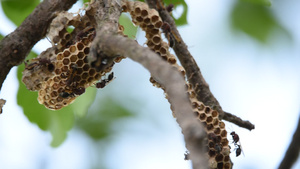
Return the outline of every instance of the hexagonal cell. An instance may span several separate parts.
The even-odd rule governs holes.
[[[158,21],[154,24],[155,28],[161,28],[161,27],[163,24],[163,22],[159,20],[160,21]]]
[[[216,153],[213,149],[209,149],[209,152],[208,153],[210,157],[212,157],[216,155]]]
[[[142,9],[144,10],[141,10],[141,16],[145,18],[146,17],[148,16],[148,11],[146,9]]]
[[[204,121],[205,119],[206,121],[206,114],[204,113],[200,113],[200,117],[199,115],[200,120]]]
[[[84,81],[83,79],[79,82],[79,86],[83,86],[87,83],[85,79]]]
[[[76,63],[78,68],[81,68],[84,64],[83,60],[78,60]]]
[[[96,73],[95,69],[90,69],[89,71],[89,75],[92,76]]]
[[[57,56],[57,60],[62,60],[64,56],[62,55],[64,54],[59,53]]]
[[[72,62],[76,62],[78,59],[76,55],[71,55],[70,60]]]
[[[224,159],[224,162],[229,162],[230,160],[230,156],[226,155]],[[225,165],[226,165],[226,164],[225,163]]]
[[[167,61],[171,64],[176,64],[176,58],[172,57],[170,57],[170,59],[169,57]]]
[[[224,146],[227,146],[229,142],[226,137],[221,140],[221,144]]]
[[[208,124],[212,122],[213,120],[212,116],[208,116],[206,120],[206,121]]]
[[[213,123],[214,126],[218,126],[219,124],[219,120],[217,119],[213,119],[212,125]]]
[[[226,128],[225,127],[225,123],[221,121],[220,120],[219,127],[222,129]]]
[[[77,55],[79,59],[84,59],[85,55],[83,52],[79,52]]]
[[[86,72],[82,74],[81,77],[83,79],[87,79],[89,76],[90,75]]]
[[[83,67],[83,71],[88,71],[90,68],[91,67],[87,64],[86,63]]]
[[[151,40],[152,40],[153,44],[158,45],[161,41],[161,37],[157,35],[154,35]]]
[[[70,62],[71,61],[67,58],[65,58],[62,62],[64,65],[68,65]]]
[[[76,46],[77,46],[77,48],[79,51],[83,49],[84,47],[83,43],[79,42],[78,42]]]
[[[209,148],[214,148],[215,147],[215,143],[211,141],[210,140],[208,144]]]
[[[69,47],[69,51],[72,53],[75,53],[77,49],[75,45],[73,45]]]
[[[223,129],[221,131],[221,137],[227,137],[227,131]]]
[[[215,118],[216,117],[217,118],[219,114],[216,110],[213,110],[212,112],[212,116]]]
[[[223,169],[223,165],[224,166],[223,162],[220,162],[217,164],[217,168],[219,169]]]
[[[224,158],[225,157],[221,154],[218,154],[215,158],[216,161],[218,162],[222,162]]]
[[[86,47],[84,50],[84,54],[87,54],[85,55],[89,54],[90,49],[88,48],[90,47]]]
[[[61,70],[59,69],[55,69],[54,72],[56,75],[60,75],[61,74]]]
[[[85,46],[89,46],[88,45],[90,42],[88,38],[83,38],[82,41]]]
[[[231,169],[231,164],[232,163],[228,162],[226,164],[225,162],[224,169]]]
[[[80,75],[81,74],[83,73],[83,69],[81,68],[77,68],[76,74]]]
[[[199,111],[203,111],[205,107],[202,103],[198,108]]]
[[[219,135],[221,131],[219,127],[217,127],[216,129],[215,127],[214,133],[217,135]]]
[[[62,72],[67,72],[69,70],[69,66],[63,66],[61,69]]]
[[[138,22],[143,22],[143,18],[144,17],[138,16],[134,19]]]
[[[206,114],[209,114],[211,110],[211,108],[207,106],[206,106],[204,111],[205,111]]]
[[[207,128],[208,131],[212,130],[214,128],[212,124],[207,124],[206,128]]]

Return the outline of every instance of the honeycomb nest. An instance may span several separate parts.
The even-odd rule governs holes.
[[[230,149],[228,144],[227,133],[225,126],[223,122],[219,120],[219,113],[197,100],[195,91],[193,90],[192,86],[187,83],[187,90],[196,118],[204,124],[207,135],[207,153],[209,157],[209,164],[210,168],[226,169],[230,169],[232,166],[229,154],[230,154]],[[171,39],[168,39],[169,43],[164,42],[162,38],[160,28],[164,32],[170,33],[169,32],[167,23],[163,23],[157,11],[149,8],[147,4],[137,1],[128,1],[122,4],[123,12],[129,12],[132,18],[132,22],[141,27],[144,32],[145,30],[147,39],[146,43],[149,48],[160,56],[164,60],[168,62],[184,76],[185,76],[185,71],[183,67],[177,64],[177,61],[174,55],[169,52],[169,48],[171,44]],[[161,88],[165,90],[152,76],[149,81],[155,86]],[[167,93],[165,98],[168,98]]]
[[[84,8],[80,9],[77,13],[69,13],[65,11],[58,14],[56,18],[52,22],[47,36],[48,36],[52,43],[52,47],[41,53],[37,58],[30,60],[31,64],[27,63],[24,71],[22,80],[28,89],[34,91],[38,91],[38,102],[47,108],[53,110],[57,110],[70,104],[80,95],[84,93],[86,88],[94,84],[111,71],[115,62],[119,62],[125,57],[117,57],[112,64],[103,70],[99,70],[90,66],[87,57],[90,52],[90,46],[96,34],[95,30],[96,24],[92,16],[86,14],[91,13],[91,3],[86,3]],[[83,10],[87,13],[82,16],[79,14]],[[121,25],[119,28],[119,33],[123,34]]]

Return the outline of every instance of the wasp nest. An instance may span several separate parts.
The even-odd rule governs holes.
[[[65,12],[59,13],[57,17],[52,21],[48,35],[52,43],[52,47],[43,52],[36,58],[31,60],[31,63],[27,63],[24,71],[22,80],[29,90],[38,91],[38,100],[40,104],[44,104],[48,109],[57,110],[72,103],[76,97],[84,93],[86,88],[92,85],[103,77],[107,73],[111,71],[113,64],[101,71],[96,68],[92,68],[88,62],[87,57],[90,51],[91,44],[96,34],[95,29],[96,24],[92,17],[87,15],[91,9],[89,2],[86,7],[82,9],[86,11],[86,15],[81,16],[79,13],[71,13]],[[114,60],[118,62],[124,57],[119,57]],[[121,29],[118,33],[122,33]]]
[[[163,23],[157,11],[149,8],[147,4],[137,1],[133,2],[129,1],[125,3],[124,2],[122,7],[124,12],[129,12],[132,18],[133,23],[139,26],[146,32],[146,36],[147,40],[146,43],[148,47],[173,66],[185,76],[185,72],[184,68],[178,65],[175,56],[169,52],[169,47],[173,46],[174,40],[171,35],[170,27],[167,23]],[[219,113],[207,106],[200,102],[196,98],[196,94],[191,86],[187,84],[187,91],[189,95],[190,100],[197,118],[204,124],[208,136],[207,139],[207,149],[209,158],[209,162],[210,168],[221,168],[227,169],[231,168],[231,163],[229,155],[230,154],[230,150],[228,145],[227,134],[224,123],[219,120]],[[160,28],[169,37],[172,39],[168,39],[169,43],[167,43],[162,40]],[[164,89],[155,79],[151,77],[150,82],[155,86]],[[167,99],[169,97],[166,95]]]

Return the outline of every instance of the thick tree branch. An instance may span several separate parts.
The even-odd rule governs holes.
[[[97,34],[93,43],[91,51],[98,51],[100,50],[108,56],[120,55],[131,58],[133,60],[143,65],[159,83],[165,87],[168,96],[176,115],[177,121],[182,129],[188,150],[190,151],[192,163],[193,162],[194,169],[207,168],[207,160],[204,149],[204,143],[205,133],[203,128],[199,121],[195,118],[186,90],[185,82],[180,73],[169,64],[148,48],[142,47],[132,40],[116,34],[117,24],[113,21],[118,21],[121,9],[119,5],[112,3],[110,8],[96,8],[104,11],[99,11],[95,12],[100,16],[95,15],[96,20],[98,23]],[[108,6],[107,3],[102,2],[98,6]],[[105,19],[110,18],[109,21]]]
[[[254,129],[254,125],[248,121],[244,121],[239,118],[232,118],[232,115],[223,111],[218,101],[214,96],[210,90],[209,86],[202,75],[200,70],[196,62],[191,54],[188,49],[187,46],[181,37],[176,27],[175,21],[171,16],[169,12],[165,8],[160,0],[145,0],[151,8],[157,9],[163,21],[168,23],[171,29],[171,33],[174,38],[175,44],[173,48],[175,52],[183,67],[185,68],[187,77],[189,81],[193,86],[195,91],[197,94],[197,99],[202,102],[206,105],[218,111],[220,115],[220,119],[223,119],[231,122],[241,127],[247,128],[248,130]],[[232,119],[234,121],[229,121]]]
[[[0,90],[2,87],[3,81],[4,81],[11,68],[22,63],[32,48],[36,43],[46,35],[49,25],[56,15],[56,13],[64,10],[68,10],[77,0],[45,0],[39,4],[35,9],[23,22],[16,30],[5,37],[0,43]]]
[[[298,124],[296,130],[294,134],[291,142],[281,163],[278,169],[285,169],[292,168],[293,164],[295,163],[299,156],[300,150],[300,115],[299,117]]]

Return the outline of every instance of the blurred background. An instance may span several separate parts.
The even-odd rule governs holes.
[[[220,103],[223,109],[255,124],[255,129],[250,132],[231,123],[226,123],[227,132],[234,131],[239,134],[244,154],[236,158],[233,151],[231,158],[234,164],[233,168],[246,169],[268,169],[277,168],[281,161],[290,142],[299,118],[300,106],[300,24],[299,20],[300,12],[300,2],[296,0],[281,1],[277,0],[224,0],[220,1],[212,0],[168,0],[177,6],[172,13],[177,22],[179,31],[200,68],[213,93]],[[11,70],[3,85],[0,96],[7,101],[0,118],[0,169],[110,169],[187,169],[191,168],[190,161],[184,161],[184,154],[186,150],[180,128],[172,116],[169,104],[164,97],[162,90],[153,87],[149,80],[150,74],[140,65],[129,59],[126,59],[114,66],[114,74],[116,78],[107,87],[98,90],[92,87],[83,95],[78,98],[72,105],[57,112],[48,110],[37,103],[37,92],[30,92],[19,80],[25,64]],[[40,1],[5,0],[1,1],[0,20],[0,33],[4,36],[12,32]],[[120,21],[124,25],[129,37],[134,38],[142,45],[145,41],[144,32],[130,24],[128,15],[123,15]],[[45,38],[36,45],[29,57],[35,56],[51,46]],[[76,12],[82,5],[82,1],[78,1],[70,11]],[[293,169],[300,168],[299,158]]]

